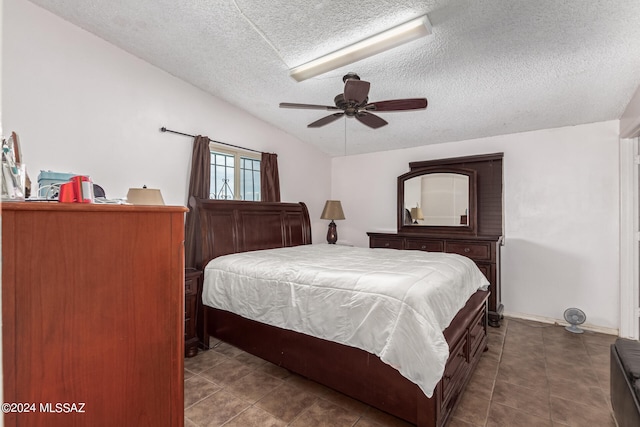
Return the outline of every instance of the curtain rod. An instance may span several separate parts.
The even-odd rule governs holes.
[[[261,151],[256,150],[243,147],[231,144],[213,140],[209,139],[210,141],[211,142],[228,146],[244,150],[259,153],[261,153]],[[168,132],[181,135],[195,138],[195,135],[193,135],[168,129],[164,126],[160,128],[161,133],[162,132]]]

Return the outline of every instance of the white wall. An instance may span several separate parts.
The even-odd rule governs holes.
[[[396,232],[396,177],[409,171],[408,162],[451,157],[504,152],[504,205],[505,245],[502,251],[502,297],[506,314],[561,320],[564,309],[573,306],[581,307],[588,316],[587,323],[604,328],[618,329],[618,311],[619,279],[618,266],[619,240],[618,121],[591,124],[516,134],[333,159],[332,198],[342,200],[346,218],[338,224],[340,239],[361,246],[368,246],[367,231]]]
[[[20,138],[29,175],[35,182],[40,169],[91,175],[92,180],[104,187],[109,198],[125,197],[128,188],[145,185],[161,189],[166,203],[185,205],[190,164],[191,138],[159,132],[161,126],[188,133],[205,135],[215,140],[278,154],[282,201],[307,202],[312,218],[315,242],[323,242],[327,224],[319,219],[325,201],[330,195],[330,158],[318,150],[234,107],[160,70],[89,33],[24,0],[5,0],[4,41],[3,104],[5,132],[16,131]]]

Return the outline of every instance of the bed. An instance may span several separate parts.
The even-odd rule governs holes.
[[[462,308],[443,320],[447,325],[442,335],[448,356],[432,386],[427,382],[409,380],[406,369],[399,367],[402,372],[391,366],[404,366],[404,364],[385,363],[386,354],[352,346],[339,339],[327,339],[253,320],[245,313],[237,314],[229,310],[202,305],[204,316],[202,335],[205,347],[209,347],[209,336],[215,337],[255,355],[421,427],[445,425],[486,345],[487,303],[488,291],[474,290],[469,298],[461,303]],[[273,252],[282,253],[275,248],[289,248],[311,244],[311,229],[308,211],[304,203],[273,203],[211,200],[195,200],[201,224],[202,266],[207,266],[211,260],[230,254],[259,251],[250,255]],[[390,251],[383,253],[389,256],[400,253],[389,249],[362,249],[368,251]],[[328,245],[311,245],[317,249],[328,250]],[[203,290],[203,299],[207,299],[208,290]],[[423,350],[408,352],[422,354]],[[217,288],[212,294],[221,293]]]

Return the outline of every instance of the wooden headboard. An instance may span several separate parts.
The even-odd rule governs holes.
[[[196,199],[195,204],[199,214],[201,227],[202,257],[202,264],[203,268],[212,258],[228,254],[255,250],[311,244],[311,228],[308,210],[304,203],[284,203]]]

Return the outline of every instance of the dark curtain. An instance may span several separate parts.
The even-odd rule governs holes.
[[[199,135],[194,138],[192,155],[191,172],[189,185],[188,200],[192,198],[200,198],[208,199],[210,191],[210,175],[211,164],[209,142],[209,138]],[[190,210],[187,212],[185,222],[185,268],[201,268],[202,254],[202,243],[200,237],[200,223],[198,213],[194,206],[189,206]]]
[[[261,201],[270,202],[280,202],[280,192],[279,177],[277,159],[277,154],[271,153],[262,153],[261,160],[261,173],[260,177],[261,183]]]

